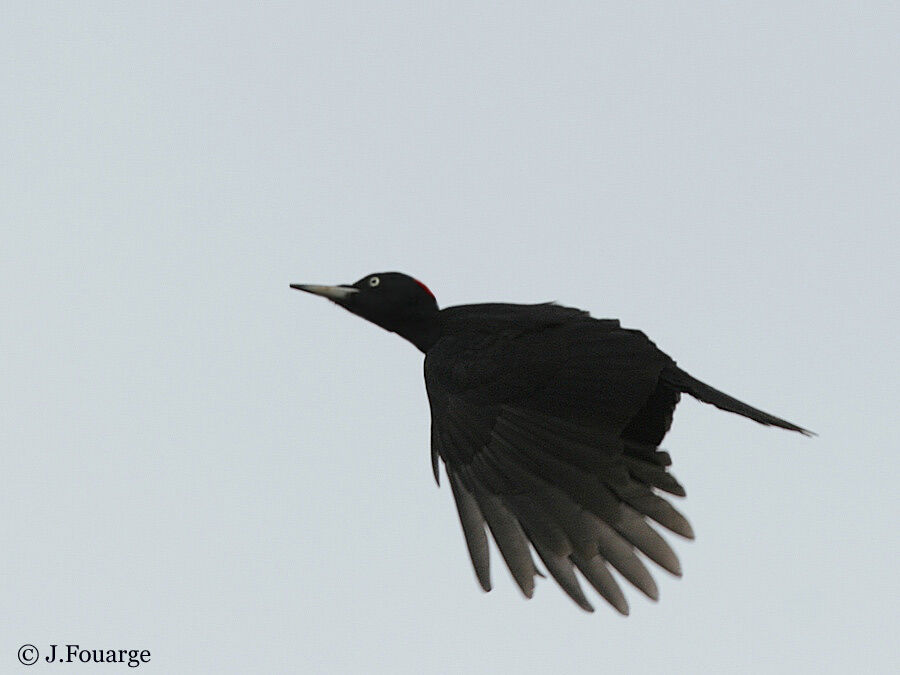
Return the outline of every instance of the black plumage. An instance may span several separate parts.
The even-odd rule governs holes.
[[[439,482],[439,461],[443,461],[477,579],[484,590],[490,590],[488,530],[522,592],[531,598],[539,571],[532,549],[565,592],[583,609],[593,611],[580,585],[575,569],[619,612],[628,614],[628,604],[611,569],[654,600],[659,592],[642,555],[677,576],[682,572],[674,551],[649,521],[687,538],[694,538],[689,522],[659,492],[684,497],[685,491],[668,469],[672,459],[657,447],[671,426],[673,413],[682,393],[754,421],[810,435],[807,430],[736,400],[687,374],[640,331],[622,328],[617,320],[592,318],[587,312],[554,304],[476,304],[439,309],[433,294],[420,282],[402,273],[370,274],[351,285],[333,286],[291,285],[297,289],[324,296],[352,312],[409,340],[425,354],[425,378],[432,416],[431,453],[435,479]]]

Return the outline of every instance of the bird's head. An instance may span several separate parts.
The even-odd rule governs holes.
[[[291,284],[292,288],[324,297],[353,313],[389,331],[398,333],[425,351],[434,329],[434,320],[438,312],[438,306],[435,297],[425,285],[410,276],[396,272],[368,274],[353,284],[330,286],[303,284]]]

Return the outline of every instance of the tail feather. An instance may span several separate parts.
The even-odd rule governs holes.
[[[674,366],[663,371],[661,377],[681,392],[689,394],[695,398],[723,410],[741,415],[764,425],[778,427],[798,432],[806,436],[814,436],[814,433],[790,422],[755,408],[728,395],[698,380],[679,368]]]

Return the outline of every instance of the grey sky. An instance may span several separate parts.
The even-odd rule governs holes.
[[[4,487],[0,492],[0,672],[20,672],[15,650],[24,643],[151,649],[150,673],[373,672],[885,673],[898,671],[898,340],[900,17],[895,3],[427,3],[12,3],[4,4],[0,140],[0,442]],[[642,329],[696,377],[821,434],[811,441],[685,401],[665,443],[689,498],[678,503],[698,533],[695,543],[672,539],[685,571],[680,581],[658,571],[662,600],[656,605],[627,590],[633,614],[625,620],[601,604],[594,615],[583,614],[548,580],[525,602],[494,555],[494,591],[483,595],[475,582],[448,488],[436,489],[430,474],[428,413],[420,354],[407,343],[320,300],[290,291],[289,282],[348,282],[370,272],[397,269],[422,278],[444,305],[483,301],[561,301]]]

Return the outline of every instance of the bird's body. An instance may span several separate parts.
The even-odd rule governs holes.
[[[668,471],[670,455],[658,449],[682,393],[765,424],[808,433],[802,428],[749,406],[689,376],[641,332],[622,328],[617,320],[592,318],[587,312],[558,305],[475,304],[438,309],[432,293],[418,281],[396,272],[366,276],[351,287],[293,286],[329,298],[353,312],[403,336],[425,353],[425,378],[432,416],[431,453],[435,479],[439,480],[439,462],[443,462],[457,506],[467,546],[481,587],[490,590],[487,526],[519,587],[530,598],[538,571],[531,553],[532,547],[561,587],[585,610],[592,609],[577,580],[576,568],[612,606],[626,615],[629,607],[610,569],[614,569],[652,599],[659,593],[638,551],[672,573],[681,574],[676,555],[647,519],[685,537],[694,537],[689,523],[658,492],[684,496],[683,488]]]

